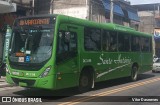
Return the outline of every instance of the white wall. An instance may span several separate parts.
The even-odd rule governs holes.
[[[72,8],[60,9],[56,9],[52,12],[55,14],[61,14],[74,17],[85,19],[87,19],[87,8],[85,7],[74,7]]]

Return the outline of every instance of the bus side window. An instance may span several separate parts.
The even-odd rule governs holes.
[[[102,36],[102,47],[104,51],[109,51],[109,45],[110,45],[109,41],[110,35],[109,37],[109,32],[105,30],[104,29]]]
[[[150,48],[149,50],[150,42],[149,38],[141,37],[141,51],[144,52],[149,52]]]
[[[84,47],[86,51],[100,51],[101,49],[101,30],[99,29],[86,27],[85,30],[84,43]]]
[[[109,51],[113,52],[117,51],[117,33],[115,32],[109,32],[110,34],[110,38]]]
[[[124,52],[129,52],[130,50],[130,36],[125,33],[123,33],[119,32],[118,35],[118,50]]]
[[[131,47],[132,51],[140,51],[140,37],[136,36],[132,36],[131,39]]]
[[[149,44],[150,48],[149,47],[151,53],[153,49],[152,46],[152,38],[149,38],[150,42]]]
[[[77,36],[75,32],[60,31],[59,31],[58,35],[58,39],[57,54],[57,62],[63,61],[70,58],[74,57],[77,53]]]

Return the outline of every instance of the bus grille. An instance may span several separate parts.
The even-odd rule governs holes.
[[[34,85],[35,81],[36,80],[29,80],[23,79],[13,78],[11,79],[15,82],[14,83],[18,85],[20,81],[21,82],[26,83],[28,87],[30,87]]]

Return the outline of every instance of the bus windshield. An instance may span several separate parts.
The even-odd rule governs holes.
[[[14,27],[11,42],[9,54],[9,58],[11,62],[18,63],[41,63],[46,61],[51,57],[52,51],[53,35],[54,31],[53,29],[53,25],[49,26],[43,25],[35,26],[28,26]]]

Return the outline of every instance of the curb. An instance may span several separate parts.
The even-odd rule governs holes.
[[[5,77],[1,77],[0,80],[0,88],[8,87],[12,87],[16,85],[13,84],[9,84],[6,82],[6,78]]]
[[[12,86],[10,84],[6,83],[2,84],[0,84],[0,88],[8,87]]]
[[[6,83],[2,83],[4,84],[0,84],[0,88],[8,87],[12,87],[16,85],[14,85]]]

